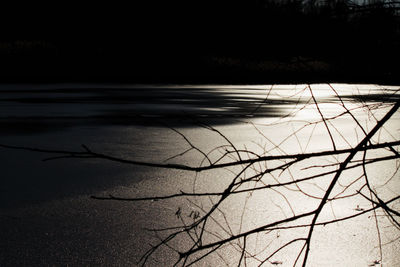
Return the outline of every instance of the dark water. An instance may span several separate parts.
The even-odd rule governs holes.
[[[0,90],[0,142],[5,144],[53,149],[81,150],[81,143],[96,151],[131,159],[155,162],[161,162],[188,149],[188,145],[181,136],[170,128],[177,129],[203,150],[209,151],[223,141],[220,136],[203,128],[198,125],[206,122],[217,128],[237,146],[255,149],[266,148],[265,140],[255,129],[252,123],[271,140],[278,143],[301,123],[320,118],[310,103],[310,96],[305,85],[215,86],[211,85],[191,86],[58,84],[54,85],[1,85]],[[140,167],[95,160],[78,161],[69,159],[43,162],[42,159],[52,155],[5,149],[0,149],[2,172],[0,180],[0,223],[3,230],[0,235],[0,266],[88,265],[131,266],[145,250],[147,244],[155,241],[141,230],[150,226],[170,225],[176,222],[175,212],[177,207],[187,205],[178,201],[133,204],[97,201],[90,199],[90,195],[115,194],[133,196],[163,195],[192,187],[194,176],[187,172]],[[374,230],[373,221],[366,219],[340,227],[331,227],[316,238],[321,245],[316,256],[309,259],[320,266],[364,266],[377,257],[375,233],[366,238],[363,233]],[[333,85],[349,108],[357,106],[362,101],[369,103],[391,103],[399,99],[398,88],[373,85]],[[315,128],[311,134],[307,132],[285,142],[281,147],[285,152],[314,151],[330,148],[330,142],[324,129]],[[326,117],[338,113],[339,99],[327,85],[312,85],[315,96]],[[348,145],[341,136],[345,136],[348,143],[355,144],[361,134],[350,119],[342,119],[334,126],[339,130],[333,134],[342,148]],[[223,187],[224,171],[204,175],[197,185],[207,189]],[[253,216],[248,225],[263,219],[264,196],[255,196]],[[391,267],[399,264],[396,254],[400,246],[398,240],[386,249],[385,258]],[[399,113],[396,115],[380,138],[398,138]],[[196,165],[201,157],[194,152],[176,160],[182,164]],[[338,216],[352,210],[357,203],[341,203],[333,208]],[[354,114],[370,128],[370,113],[355,109]],[[167,251],[158,256],[167,265],[175,260]],[[220,266],[225,263],[218,258],[213,257],[204,264]],[[390,186],[394,193],[400,189],[397,175]],[[240,202],[231,201],[228,208],[240,210]],[[342,256],[328,253],[339,246]],[[352,239],[346,239],[350,231],[356,236]],[[387,236],[398,234],[388,229]],[[299,210],[306,208],[305,202],[299,206]],[[304,106],[296,114],[291,111]],[[212,184],[207,179],[217,177]],[[326,242],[326,232],[332,242]],[[387,171],[394,166],[383,166]],[[269,212],[274,215],[273,206]],[[283,215],[278,209],[277,216]]]

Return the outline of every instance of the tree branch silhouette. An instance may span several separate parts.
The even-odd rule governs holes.
[[[204,191],[185,191],[180,188],[172,194],[137,197],[121,197],[113,194],[93,196],[90,198],[105,201],[165,201],[171,199],[187,200],[195,209],[186,215],[184,208],[178,207],[174,215],[179,222],[171,226],[157,229],[146,229],[157,237],[158,242],[150,247],[139,260],[138,264],[143,266],[149,263],[159,250],[170,249],[176,257],[175,266],[188,266],[196,264],[213,255],[217,255],[226,262],[245,267],[249,261],[260,266],[267,264],[278,265],[282,264],[283,260],[275,257],[290,249],[293,267],[300,263],[303,267],[308,264],[316,227],[324,226],[350,220],[368,214],[373,214],[378,235],[380,255],[379,262],[383,262],[382,253],[383,248],[377,211],[383,211],[387,220],[400,230],[400,212],[395,205],[400,199],[400,194],[393,197],[383,197],[374,187],[366,167],[385,162],[398,161],[400,157],[398,150],[400,143],[392,134],[387,135],[392,139],[376,138],[388,122],[397,113],[400,106],[400,101],[372,106],[362,102],[356,107],[349,108],[332,85],[328,84],[329,88],[333,91],[339,108],[337,114],[329,117],[325,115],[314,94],[311,86],[307,86],[313,101],[298,101],[297,110],[304,110],[312,105],[316,105],[317,121],[305,121],[303,125],[286,136],[282,136],[283,141],[279,142],[272,140],[255,124],[251,124],[265,142],[272,145],[271,149],[259,145],[263,151],[259,153],[246,147],[242,148],[236,144],[222,131],[213,126],[200,122],[198,126],[212,133],[225,143],[207,152],[177,129],[170,128],[189,145],[188,149],[160,163],[156,162],[139,161],[98,152],[84,145],[80,151],[48,149],[0,144],[0,148],[21,150],[47,154],[43,161],[63,159],[95,159],[151,168],[173,169],[196,174],[218,170],[226,170],[227,179],[222,188]],[[321,215],[328,205],[344,199],[362,199],[371,204],[369,208],[357,206],[350,214],[325,218]],[[362,132],[362,137],[353,144],[331,122],[349,116],[354,128]],[[322,149],[309,152],[305,150],[311,141],[317,126],[322,128],[332,144],[331,149]],[[311,127],[306,146],[300,146],[301,151],[297,153],[287,153],[281,146],[290,139],[298,140],[297,134]],[[261,196],[263,202],[258,204],[267,206],[272,204],[281,211],[280,216],[272,215],[266,209],[259,220],[252,212],[251,202]],[[375,125],[369,131],[352,112],[364,110],[370,114],[375,110],[385,110],[384,115],[379,120],[376,115],[369,116]],[[201,157],[199,165],[174,164],[167,161],[185,156],[190,151],[196,151]],[[234,198],[239,198],[243,206],[236,220],[230,215],[229,207]],[[314,202],[315,207],[304,209],[297,209],[296,198]],[[231,248],[237,256],[233,261],[226,261],[221,253]],[[253,249],[253,244],[258,238],[268,241],[263,249]],[[280,236],[290,230],[303,230],[288,239]],[[335,133],[339,135],[347,147],[340,147],[334,137]],[[398,166],[390,179],[398,179]],[[188,242],[183,245],[177,245],[175,241],[184,239]],[[282,203],[275,203],[272,196],[278,196]],[[272,86],[263,102],[266,103],[271,92]],[[345,175],[359,170],[357,175]],[[252,113],[260,109],[259,105]]]

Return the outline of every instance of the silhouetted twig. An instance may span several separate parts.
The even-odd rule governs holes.
[[[188,165],[138,161],[97,152],[82,144],[82,151],[73,151],[24,147],[0,144],[1,148],[14,149],[44,153],[48,156],[45,161],[64,158],[79,159],[97,159],[147,167],[179,170],[197,173],[215,170],[227,170],[226,181],[222,189],[197,191],[187,192],[179,189],[173,194],[138,197],[120,197],[115,195],[91,196],[92,199],[110,201],[154,201],[172,199],[186,199],[195,209],[186,214],[181,205],[175,211],[174,218],[180,222],[172,226],[156,229],[146,229],[157,237],[158,242],[149,247],[139,260],[139,265],[146,265],[156,253],[164,248],[170,249],[177,256],[175,265],[188,266],[193,265],[214,254],[218,255],[226,263],[244,266],[251,260],[260,266],[268,263],[274,265],[284,264],[281,259],[271,260],[276,256],[292,247],[297,249],[289,251],[293,255],[292,264],[301,263],[304,267],[308,263],[315,228],[350,220],[369,213],[373,214],[378,235],[378,245],[380,252],[379,262],[383,262],[383,240],[381,240],[381,226],[377,214],[378,209],[383,211],[387,219],[400,230],[400,213],[394,205],[400,200],[399,194],[386,200],[371,184],[371,179],[367,171],[367,166],[390,161],[398,161],[400,157],[398,150],[400,141],[395,138],[395,134],[387,134],[390,138],[384,141],[376,137],[400,107],[400,101],[390,104],[391,108],[379,120],[372,111],[386,106],[377,104],[372,106],[362,102],[358,107],[348,108],[339,93],[329,84],[331,89],[337,97],[339,112],[329,118],[325,115],[314,94],[312,88],[308,85],[318,118],[318,121],[305,121],[303,125],[282,137],[282,141],[273,140],[255,124],[250,123],[267,144],[258,146],[262,152],[253,151],[245,146],[241,148],[236,144],[222,131],[215,127],[202,122],[197,122],[198,126],[212,133],[225,142],[209,151],[203,150],[177,129],[169,128],[184,139],[189,148],[166,160],[177,159],[184,156],[190,151],[197,151],[201,156],[200,163],[197,167]],[[344,199],[363,199],[372,205],[368,208],[365,206],[349,207],[350,213],[340,217],[332,211],[332,218],[321,221],[320,216],[325,207]],[[348,115],[355,128],[362,131],[362,139],[357,134],[357,143],[352,145],[332,122]],[[306,152],[315,130],[320,125],[331,141],[333,149],[323,149]],[[281,147],[291,139],[301,143],[298,134],[311,128],[311,133],[305,146],[299,145],[301,151],[297,153],[288,153]],[[252,199],[263,196],[260,206],[265,206],[264,217],[257,221],[256,216],[252,217]],[[363,109],[372,114],[370,118],[375,125],[368,131],[354,113]],[[296,209],[296,199],[290,194],[314,201],[317,207],[301,210]],[[280,232],[305,228],[306,232],[281,241]],[[225,260],[221,252],[230,248],[237,254],[237,259]],[[254,239],[268,240],[261,251],[252,248]],[[241,208],[236,210],[234,220],[229,207],[233,201],[241,201]],[[334,139],[335,132],[343,139],[345,148],[341,148]],[[283,217],[277,217],[268,210],[271,207],[279,209]],[[189,244],[177,247],[176,242],[185,237]],[[345,172],[361,170],[359,174],[346,178]],[[313,103],[309,101],[297,109],[304,110]],[[399,178],[394,173],[391,178],[382,184],[386,185],[391,179]],[[263,103],[267,103],[270,92],[269,90]],[[277,203],[271,196],[278,197],[281,202]],[[316,192],[309,190],[311,181],[311,187],[317,188]],[[368,151],[384,152],[367,154]],[[208,200],[207,205],[202,205]]]

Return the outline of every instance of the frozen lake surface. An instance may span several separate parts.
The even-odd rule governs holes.
[[[397,86],[332,84],[298,85],[189,85],[185,86],[66,84],[44,85],[0,85],[0,143],[9,145],[81,151],[83,143],[94,151],[136,161],[183,164],[198,167],[205,156],[193,149],[185,154],[191,144],[207,153],[211,151],[210,160],[215,160],[232,147],[215,148],[222,145],[234,145],[237,149],[250,151],[255,154],[243,153],[243,157],[319,152],[333,149],[332,138],[337,150],[356,146],[363,138],[362,126],[368,133],[400,97]],[[160,201],[122,202],[93,200],[90,195],[103,196],[112,195],[127,197],[161,196],[182,192],[222,192],[232,180],[237,169],[219,169],[197,173],[172,169],[152,168],[93,159],[62,159],[44,162],[40,160],[52,155],[1,148],[2,176],[0,180],[0,223],[3,230],[0,236],[0,266],[30,265],[97,265],[132,266],[157,240],[153,234],[142,229],[168,227],[191,221],[194,211],[202,215],[216,201],[215,197],[190,199],[176,198]],[[210,239],[224,237],[225,231],[237,234],[273,221],[287,218],[314,209],[332,177],[328,176],[322,179],[310,181],[297,187],[293,185],[232,196],[226,199],[215,219],[225,226],[210,225]],[[308,266],[369,266],[381,258],[375,216],[371,212],[350,220],[317,227],[313,236]],[[363,174],[361,168],[355,168],[345,172],[332,194],[339,198],[324,207],[319,222],[341,218],[372,207],[361,195],[340,199],[341,190],[347,189],[345,194],[355,194],[363,183],[355,178]],[[248,266],[256,266],[260,263],[254,255],[261,258],[291,240],[307,234],[306,229],[282,230],[260,232],[248,239],[246,259]],[[397,159],[367,165],[368,177],[374,188],[387,200],[397,196],[400,191]],[[345,159],[343,155],[309,160],[293,166],[288,170],[266,177],[263,183],[284,182],[337,168],[336,161]],[[384,266],[400,266],[400,233],[379,210],[377,216],[379,222]],[[227,247],[195,264],[201,266],[236,266],[241,256],[240,242]],[[400,140],[398,111],[373,138],[374,143]],[[292,266],[302,245],[295,243],[266,262],[266,266],[276,263],[282,266]],[[147,263],[151,266],[172,265],[177,259],[177,255],[167,249],[162,249]],[[244,174],[247,178],[278,162],[269,163],[262,162]],[[368,157],[381,157],[391,153],[385,150],[368,151]],[[346,113],[341,100],[361,125]],[[190,244],[184,237],[175,246]],[[321,113],[328,119],[325,125],[321,120]],[[392,207],[399,209],[399,200]],[[361,152],[355,160],[362,160]]]

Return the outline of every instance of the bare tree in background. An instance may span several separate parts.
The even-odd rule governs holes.
[[[183,191],[178,187],[175,194],[170,195],[126,198],[113,195],[91,197],[100,200],[141,202],[181,198],[189,203],[192,209],[176,206],[174,215],[179,223],[160,229],[148,229],[159,241],[151,246],[139,261],[140,265],[151,264],[159,251],[169,250],[176,255],[176,266],[188,266],[198,263],[212,255],[219,257],[229,266],[234,261],[238,266],[257,265],[281,265],[306,266],[315,245],[314,241],[316,229],[369,215],[375,224],[380,257],[371,262],[371,266],[385,262],[382,256],[384,247],[380,231],[383,225],[397,229],[399,235],[392,238],[391,242],[398,242],[400,237],[400,195],[390,190],[389,183],[398,182],[399,151],[400,140],[385,127],[400,108],[399,90],[393,90],[368,103],[362,97],[345,102],[342,96],[330,85],[330,89],[336,96],[336,100],[331,104],[336,106],[337,113],[331,116],[326,115],[311,86],[307,86],[291,96],[292,100],[299,100],[297,107],[278,121],[264,125],[252,123],[254,130],[259,133],[263,141],[256,144],[258,149],[236,146],[223,132],[212,126],[198,122],[200,126],[212,132],[223,141],[219,147],[206,151],[191,141],[190,137],[171,127],[188,145],[188,149],[162,163],[142,162],[96,152],[85,146],[82,151],[63,151],[0,145],[3,147],[49,153],[53,156],[46,159],[75,158],[80,159],[93,158],[149,167],[182,170],[197,176],[195,181],[201,178],[201,174],[214,171],[225,171],[225,177],[212,176],[215,182],[222,183],[222,190],[218,187],[213,191],[199,191],[194,184],[192,191]],[[308,148],[313,142],[317,128],[329,141],[329,149],[319,149],[317,144],[310,152]],[[265,129],[277,129],[282,126],[290,129],[279,143],[270,139]],[[198,165],[179,164],[179,159],[190,152],[200,153],[201,159]],[[352,139],[344,135],[337,125],[340,120],[351,121],[354,132]],[[294,114],[306,111],[314,117],[306,121],[293,121]],[[335,214],[334,207],[345,202],[355,204],[339,214]],[[300,152],[288,152],[285,145],[296,139]],[[389,175],[377,177],[370,169],[384,168]],[[360,121],[356,114],[368,115],[370,121]],[[309,136],[305,144],[297,138],[304,133]]]

